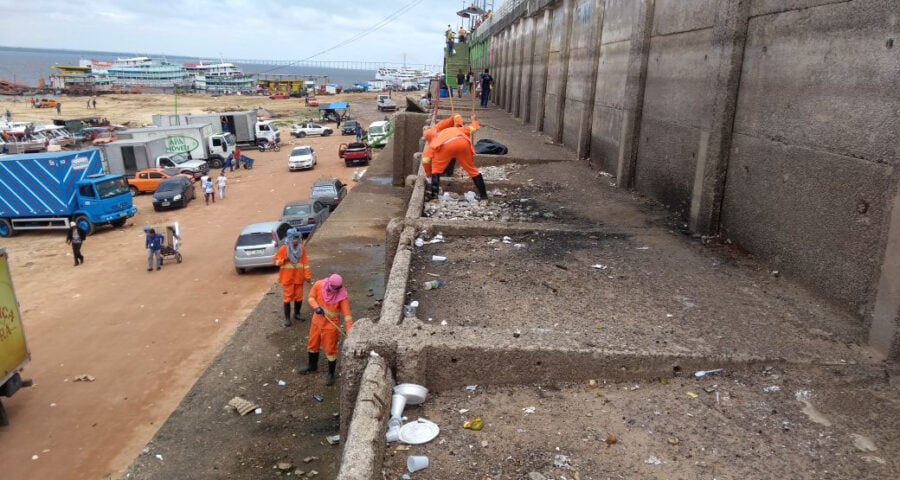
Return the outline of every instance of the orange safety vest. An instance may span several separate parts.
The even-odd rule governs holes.
[[[273,260],[274,264],[280,267],[278,282],[283,285],[300,284],[311,280],[311,272],[308,261],[307,254],[305,247],[301,244],[301,257],[299,262],[295,264],[290,261],[287,245],[282,245],[277,252]]]

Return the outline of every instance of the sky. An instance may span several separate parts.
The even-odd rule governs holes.
[[[316,56],[313,60],[340,61],[402,62],[405,53],[407,63],[440,65],[442,61],[443,33],[449,24],[458,27],[460,19],[455,14],[472,0],[316,0],[273,1],[223,0],[0,0],[0,11],[4,12],[0,40],[2,46],[123,52],[151,55],[166,55],[217,59],[302,60],[338,45],[381,23],[386,23],[382,28],[347,44]],[[381,22],[401,10],[391,22]],[[493,0],[495,10],[504,0]]]

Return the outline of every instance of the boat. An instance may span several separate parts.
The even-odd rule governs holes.
[[[46,150],[47,144],[47,139],[43,136],[34,135],[34,125],[29,122],[2,122],[0,125],[0,152],[4,152],[10,154],[33,153],[42,152]]]
[[[255,82],[253,75],[245,74],[232,63],[222,62],[213,64],[201,63],[186,63],[184,66],[193,89],[199,91],[223,93],[230,93],[250,91],[254,88]]]
[[[154,89],[169,89],[186,86],[187,73],[183,66],[162,61],[157,61],[147,57],[132,57],[130,58],[119,58],[108,67],[107,71],[114,84],[119,85],[144,87]]]

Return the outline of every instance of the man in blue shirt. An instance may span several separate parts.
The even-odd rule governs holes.
[[[147,232],[145,243],[146,247],[148,250],[148,271],[153,271],[153,259],[156,258],[156,270],[160,270],[162,262],[161,249],[164,239],[163,235],[156,233],[155,229],[151,228]]]

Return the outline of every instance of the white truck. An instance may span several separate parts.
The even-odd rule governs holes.
[[[395,102],[391,99],[389,95],[377,95],[377,110],[381,112],[386,111],[396,111],[397,107]]]
[[[166,147],[167,153],[179,153],[190,154],[191,159],[209,162],[209,168],[221,168],[225,161],[233,152],[236,143],[231,133],[215,133],[214,129],[212,124],[190,124],[181,126],[165,127],[152,127],[132,129],[116,132],[119,139],[142,140],[149,140],[159,138],[166,138]]]
[[[177,114],[153,115],[152,120],[154,125],[162,127],[211,124],[215,133],[231,133],[238,146],[256,146],[260,143],[273,142],[277,144],[281,142],[280,133],[273,121],[259,121],[255,110],[247,111],[225,112],[206,114]]]
[[[170,152],[167,147],[171,141],[166,137],[146,140],[120,140],[106,144],[103,148],[105,168],[110,174],[133,175],[139,170],[150,168],[176,168],[182,173],[186,173],[198,178],[208,173],[210,167],[205,160],[195,160],[186,153],[179,151]]]
[[[298,138],[315,135],[328,136],[332,134],[333,130],[316,123],[308,122],[307,123],[295,124],[291,126],[291,135]]]

